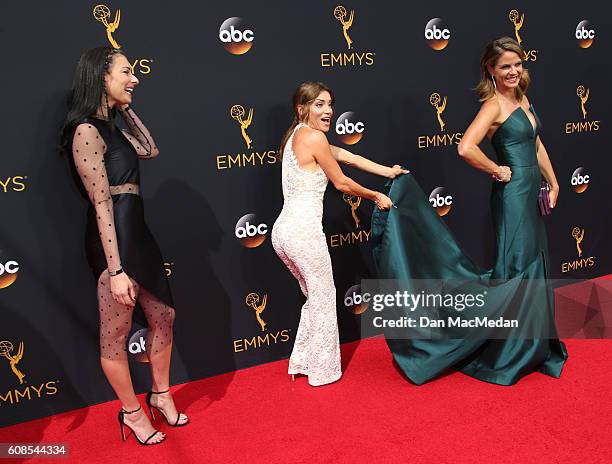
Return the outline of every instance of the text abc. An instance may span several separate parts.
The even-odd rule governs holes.
[[[140,336],[138,341],[133,342],[129,344],[128,349],[130,353],[135,355],[138,354],[146,353],[146,348],[145,341],[144,337]]]
[[[575,38],[584,40],[585,39],[594,39],[595,37],[595,31],[592,29],[585,29],[584,27],[580,27],[582,28],[576,30],[575,33]]]
[[[448,206],[452,205],[453,201],[453,199],[451,195],[443,196],[438,195],[440,194],[436,194],[436,197],[432,198],[429,199],[429,200],[433,207],[438,208],[436,207]]]
[[[449,29],[440,29],[434,24],[432,28],[425,29],[425,38],[428,40],[439,40],[443,39],[447,40],[451,38],[451,33]]]
[[[265,224],[260,224],[256,226],[251,224],[247,221],[244,226],[239,226],[235,228],[235,233],[236,237],[242,239],[242,238],[253,237],[260,235],[265,235],[268,231],[268,226]]]
[[[0,275],[2,275],[6,272],[8,274],[14,274],[18,272],[19,270],[19,264],[15,261],[8,261],[4,264],[0,263]]]
[[[579,174],[574,176],[571,179],[571,185],[574,186],[582,185],[587,184],[590,182],[590,177],[588,174],[583,176]]]
[[[345,296],[344,301],[344,306],[349,307],[362,304],[363,303],[369,303],[371,300],[371,294],[366,292],[367,293],[359,294],[355,292],[351,292],[353,294]]]
[[[223,30],[219,32],[219,37],[221,41],[225,43],[236,42],[238,43],[243,41],[246,42],[252,42],[254,39],[254,32],[249,29],[242,31],[235,29],[233,25],[231,25],[229,30]]]
[[[356,132],[359,133],[363,133],[365,129],[364,123],[360,122],[353,123],[345,119],[342,123],[336,122],[336,133],[340,135],[352,134]]]

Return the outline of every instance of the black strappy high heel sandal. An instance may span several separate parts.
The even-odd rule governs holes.
[[[124,416],[135,413],[141,410],[141,407],[139,407],[132,411],[127,411],[123,408],[119,411],[118,416],[118,420],[120,424],[122,439],[122,441],[126,442],[126,437],[124,427],[128,427],[132,432],[132,433],[139,444],[147,446],[159,444],[165,440],[165,435],[160,441],[154,442],[150,442],[151,439],[161,432],[157,430],[147,438],[143,443],[133,429],[129,425],[124,423]]]
[[[179,423],[182,413],[178,412],[176,421],[172,424],[168,419],[166,415],[163,410],[151,404],[151,399],[152,395],[163,394],[167,393],[171,390],[167,389],[167,390],[159,392],[150,391],[146,397],[146,403],[149,409],[150,414],[153,420],[155,420],[155,416],[153,410],[154,408],[161,413],[165,420],[168,425],[174,427],[181,427],[186,425],[189,423],[189,419],[187,416],[187,421],[183,423]]]

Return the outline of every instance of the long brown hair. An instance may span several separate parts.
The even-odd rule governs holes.
[[[333,92],[328,86],[320,82],[315,82],[309,81],[301,84],[296,90],[293,96],[292,102],[294,111],[294,118],[289,128],[283,138],[279,151],[278,156],[282,158],[283,152],[287,142],[296,126],[300,123],[306,123],[308,117],[310,105],[323,91],[327,91],[330,94],[333,105],[335,99]],[[298,106],[303,106],[301,113]]]
[[[524,51],[520,45],[513,39],[509,37],[502,37],[488,43],[481,57],[480,64],[481,79],[476,89],[479,93],[480,101],[483,102],[495,95],[495,88],[488,66],[494,67],[502,54],[507,51],[516,53],[522,60],[524,57]],[[530,77],[527,69],[523,69],[519,83],[515,90],[515,96],[520,103],[530,83]]]

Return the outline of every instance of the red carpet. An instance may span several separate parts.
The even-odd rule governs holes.
[[[567,342],[570,358],[560,381],[535,373],[511,387],[501,387],[477,381],[456,372],[419,388],[408,383],[394,367],[383,339],[377,338],[344,345],[342,351],[345,373],[341,381],[325,387],[311,388],[302,376],[292,383],[286,373],[286,360],[178,386],[174,390],[176,401],[191,417],[193,423],[181,430],[160,426],[169,435],[164,445],[142,448],[131,438],[122,444],[115,416],[120,404],[113,402],[19,425],[0,429],[0,442],[68,442],[71,447],[71,458],[60,462],[91,463],[363,463],[589,463],[610,463],[612,458],[612,341],[572,340]],[[12,462],[54,462],[47,459]]]

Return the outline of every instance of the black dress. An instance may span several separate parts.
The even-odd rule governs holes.
[[[140,180],[139,159],[152,157],[150,147],[146,150],[140,146],[146,144],[144,133],[148,134],[134,113],[129,110],[134,117],[129,120],[130,132],[125,133],[112,123],[92,117],[84,119],[75,129],[83,133],[84,139],[71,137],[75,144],[71,148],[73,154],[71,166],[81,193],[90,201],[87,216],[86,238],[85,242],[88,262],[97,281],[102,273],[114,263],[116,268],[120,265],[130,277],[160,300],[170,306],[174,306],[160,250],[144,219],[144,206],[139,191]],[[110,186],[126,186],[121,190],[127,193],[111,194]],[[112,209],[105,203],[110,195],[112,199]],[[100,201],[95,201],[100,192],[104,198]],[[114,225],[115,235],[111,234]],[[81,149],[79,154],[77,140]]]

